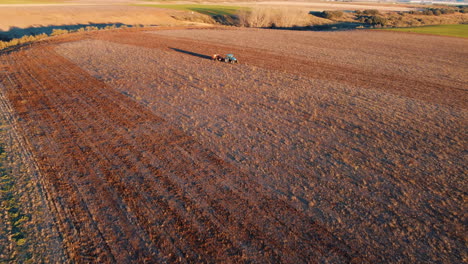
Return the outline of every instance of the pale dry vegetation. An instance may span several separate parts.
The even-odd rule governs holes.
[[[174,19],[184,21],[199,23],[211,24],[215,24],[216,22],[213,18],[207,15],[194,12],[181,12],[180,14],[176,14],[172,16]]]
[[[269,7],[255,7],[250,10],[240,10],[238,14],[239,19],[239,23],[241,26],[252,27],[282,27],[305,26],[309,25],[311,21],[311,16],[303,8],[285,7],[279,7],[275,8]]]
[[[44,33],[42,34],[41,34],[33,36],[24,36],[20,38],[9,40],[11,41],[0,41],[0,50],[10,47],[16,46],[41,40],[47,37],[48,37],[48,35]]]

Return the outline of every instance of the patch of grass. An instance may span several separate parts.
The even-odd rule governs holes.
[[[406,32],[410,32],[417,33],[437,35],[450,36],[468,38],[468,24],[458,24],[456,25],[446,25],[424,26],[420,27],[400,28],[394,28],[384,29],[386,30]]]
[[[240,10],[248,9],[246,7],[234,6],[213,5],[191,4],[143,4],[143,6],[148,6],[169,9],[188,11],[191,11],[211,16],[222,15],[234,15]]]
[[[23,246],[26,241],[25,237],[26,237],[25,233],[23,229],[23,224],[29,220],[29,217],[21,213],[19,201],[16,196],[15,181],[13,176],[10,171],[5,168],[6,158],[7,154],[4,147],[1,143],[0,145],[0,211],[1,209],[0,215],[7,215],[10,223],[11,229],[10,234],[9,234],[12,238],[16,242],[18,246]]]

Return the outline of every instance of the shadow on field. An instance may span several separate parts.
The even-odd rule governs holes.
[[[171,49],[178,52],[183,53],[194,56],[206,59],[211,59],[211,56],[206,55],[197,53],[184,50],[176,48],[169,48]]]
[[[87,24],[62,25],[54,25],[34,27],[22,28],[16,27],[12,27],[7,31],[0,31],[0,41],[7,41],[29,35],[38,35],[44,33],[48,35],[52,34],[53,30],[76,30],[81,28],[92,27],[97,27],[98,29],[102,29],[108,26],[112,26],[121,27],[123,26],[132,27],[132,25],[128,25],[121,23],[91,23]]]
[[[369,25],[367,25],[363,23],[353,22],[340,22],[331,24],[315,25],[304,26],[282,27],[278,27],[274,26],[270,27],[264,27],[268,29],[287,30],[308,31],[343,31],[360,29],[373,28]]]
[[[372,28],[371,25],[367,25],[363,23],[355,22],[336,22],[338,23],[319,25],[315,25],[309,26],[305,29],[307,30],[316,31],[339,31],[352,30],[359,29]]]

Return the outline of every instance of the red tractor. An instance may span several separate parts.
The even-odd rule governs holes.
[[[218,54],[214,54],[212,57],[212,60],[223,61],[224,61],[224,57]]]

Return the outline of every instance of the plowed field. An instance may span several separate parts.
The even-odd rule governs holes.
[[[42,203],[44,213],[33,213],[33,203],[20,208],[28,213],[31,226],[36,222],[48,227],[43,233],[31,231],[29,246],[4,246],[3,260],[20,262],[24,260],[90,263],[367,263],[425,262],[460,263],[467,257],[465,230],[467,105],[468,40],[448,37],[422,36],[388,32],[296,32],[273,30],[191,30],[122,31],[90,33],[61,38],[0,55],[0,98],[3,115],[9,126],[11,141],[8,148],[25,157],[34,176],[28,178],[29,187],[17,186],[19,196],[29,193]],[[214,62],[208,59],[212,53],[234,53],[241,62],[234,65]],[[51,247],[34,247],[34,239],[40,245],[49,243]],[[5,227],[2,234],[13,232]]]

